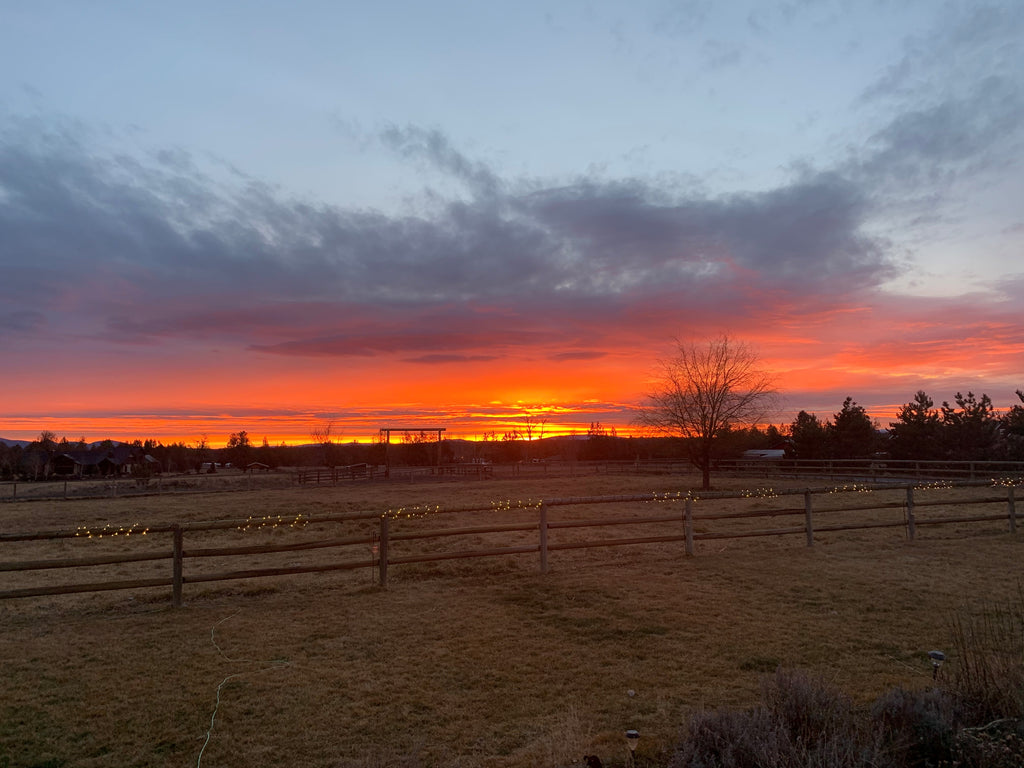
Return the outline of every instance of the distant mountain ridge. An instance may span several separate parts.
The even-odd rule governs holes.
[[[30,445],[34,441],[8,439],[4,438],[0,438],[0,443],[9,447],[19,446],[24,448]],[[86,448],[93,449],[99,447],[104,441],[95,441],[86,444]],[[122,442],[114,440],[110,442],[114,445],[118,445]]]

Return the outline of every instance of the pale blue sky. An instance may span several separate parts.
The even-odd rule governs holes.
[[[179,147],[200,157],[207,153],[249,175],[329,203],[391,208],[429,184],[451,193],[451,180],[399,159],[378,143],[379,132],[391,125],[439,129],[461,153],[485,163],[510,183],[539,178],[544,184],[586,176],[661,178],[665,184],[694,184],[711,193],[751,192],[774,188],[791,178],[794,164],[834,169],[912,99],[927,102],[954,88],[953,71],[983,66],[976,53],[957,54],[965,44],[949,27],[971,21],[973,4],[813,2],[480,3],[212,2],[39,2],[1,2],[0,63],[6,73],[0,104],[15,113],[33,109],[81,120],[91,129],[111,131],[110,142],[145,149]],[[1000,39],[982,41],[996,48],[1016,43],[1015,61],[1020,64],[1019,24]]]

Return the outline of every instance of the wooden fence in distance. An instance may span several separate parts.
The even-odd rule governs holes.
[[[1005,520],[1011,534],[1018,530],[1013,483],[1009,483],[986,495],[967,499],[917,500],[914,486],[905,486],[905,496],[889,501],[847,505],[816,510],[815,499],[834,494],[836,489],[779,492],[772,497],[802,496],[802,503],[794,506],[694,514],[694,498],[689,494],[650,494],[546,499],[516,508],[522,511],[536,510],[536,518],[530,521],[429,529],[392,530],[392,524],[402,514],[356,513],[289,519],[283,517],[151,526],[105,527],[101,529],[0,534],[0,546],[9,550],[18,543],[91,537],[133,539],[168,536],[169,546],[148,546],[135,552],[60,559],[0,561],[0,572],[47,571],[57,569],[79,569],[162,560],[171,562],[170,572],[162,577],[0,589],[0,599],[170,586],[173,606],[181,606],[184,584],[370,568],[376,568],[381,586],[387,585],[390,566],[444,560],[530,554],[538,555],[540,572],[548,572],[550,553],[573,549],[682,542],[686,555],[694,555],[696,541],[769,536],[802,535],[809,547],[814,545],[816,534],[874,528],[905,528],[907,537],[913,541],[920,526]],[[327,523],[346,524],[361,523],[364,533],[287,543],[185,548],[186,534],[190,542],[204,533],[271,526],[296,527]],[[369,556],[277,567],[253,567],[209,573],[185,574],[185,562],[209,558],[228,559],[329,549],[350,551],[354,548],[368,552]],[[528,543],[471,550],[447,550],[397,555],[390,553],[395,543],[494,533],[502,534],[521,533],[532,537]],[[651,502],[669,503],[678,509],[673,514],[648,514],[609,518],[552,520],[549,513],[555,508]],[[555,532],[577,529],[637,527],[656,524],[668,529],[654,535],[550,541]],[[800,523],[788,527],[696,531],[694,524],[798,516]],[[922,517],[918,510],[936,506],[978,507],[1000,505],[1005,511]],[[899,510],[892,518],[821,523],[823,515]],[[495,512],[495,506],[434,510],[434,514]],[[705,494],[698,498],[751,500],[750,494]]]

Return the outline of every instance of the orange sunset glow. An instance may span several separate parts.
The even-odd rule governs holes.
[[[153,5],[46,15],[27,6],[0,25],[0,63],[19,75],[0,87],[0,439],[31,441],[45,430],[72,440],[154,440],[218,446],[243,429],[256,444],[305,443],[328,424],[336,441],[374,441],[383,426],[445,427],[447,438],[500,437],[532,416],[544,421],[544,435],[583,434],[596,422],[625,435],[638,433],[635,415],[675,339],[699,341],[724,334],[752,345],[782,394],[773,424],[788,424],[801,409],[828,419],[851,396],[883,427],[922,389],[938,404],[970,391],[988,394],[998,410],[1011,406],[1024,383],[1024,183],[1018,155],[1024,133],[1022,22],[1012,7],[882,8],[713,4],[684,20],[651,3],[626,7],[457,9],[443,5],[382,18],[370,7],[318,5],[317,24],[268,5],[231,21],[199,5],[190,18]]]

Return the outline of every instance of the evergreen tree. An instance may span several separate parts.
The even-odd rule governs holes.
[[[994,460],[1000,458],[1000,423],[995,414],[991,400],[984,392],[979,400],[971,391],[965,396],[958,392],[955,398],[956,407],[950,406],[949,402],[942,402],[942,417],[944,442],[948,458],[956,460]]]
[[[901,408],[897,416],[897,421],[890,423],[890,435],[889,450],[893,458],[909,460],[928,460],[942,458],[942,425],[939,411],[933,408],[934,404],[931,398],[923,391],[919,390],[912,401]]]
[[[787,457],[799,459],[822,459],[828,457],[828,448],[829,440],[828,429],[831,425],[827,423],[823,424],[816,415],[801,410],[790,427],[790,441],[787,450]]]
[[[1007,458],[1019,461],[1024,460],[1024,405],[1016,404],[1001,418],[1001,427],[1006,438],[1007,448]],[[1024,391],[1016,390],[1017,397],[1024,403]]]
[[[840,412],[835,414],[829,433],[831,454],[833,458],[868,458],[877,450],[879,439],[875,426],[863,407],[858,405],[851,397],[846,397]]]

